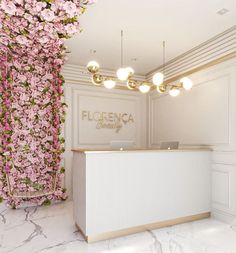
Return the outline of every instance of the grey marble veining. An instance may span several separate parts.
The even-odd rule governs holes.
[[[17,210],[7,209],[4,204],[0,204],[0,253],[96,253],[236,253],[236,228],[235,224],[230,225],[211,219],[207,219],[195,222],[160,229],[132,235],[91,244],[87,244],[79,232],[75,229],[72,212],[72,202],[65,202],[49,207],[28,207]]]

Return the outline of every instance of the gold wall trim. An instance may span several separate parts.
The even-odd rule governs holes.
[[[218,43],[231,37],[232,37],[232,33],[236,30],[236,25],[233,26],[225,31],[213,37],[197,46],[182,54],[172,59],[166,63],[166,67],[167,69],[169,65],[174,65],[174,64],[182,62],[183,59],[189,58],[189,54],[191,58],[191,56],[203,51],[209,47],[210,47],[216,43]],[[147,73],[147,76],[152,75],[157,71],[161,70],[163,66],[160,66],[152,70]],[[227,41],[223,44],[227,44],[228,41]],[[234,36],[233,39],[235,38]]]
[[[200,57],[201,57],[200,59],[203,59],[208,55],[206,54],[211,55],[219,51],[220,48],[220,50],[230,47],[228,46],[233,46],[236,44],[230,42],[235,40],[235,38],[232,38],[231,40],[232,35],[230,35],[228,40],[226,44],[226,42],[224,42],[220,44],[218,43],[222,41],[219,41],[218,41],[213,44],[209,45],[203,49],[198,51],[193,51],[190,55],[186,55],[186,56],[175,61],[174,61],[168,65],[168,72],[171,72],[173,68],[174,69],[184,63],[192,62],[193,63],[197,62],[195,61],[191,61],[197,59],[198,62],[199,58]],[[223,41],[227,38],[223,38],[222,40]],[[205,52],[204,50],[205,48]],[[228,50],[230,50],[229,48]],[[229,44],[230,43],[232,44]]]
[[[103,85],[99,86],[96,86],[92,84],[92,82],[80,79],[76,80],[67,78],[65,78],[66,83],[76,84],[85,86],[90,87],[103,88],[107,90]],[[117,85],[112,89],[110,90],[119,89],[117,90],[131,91],[138,91],[138,89],[137,88],[133,90],[129,90],[126,86],[118,85]]]
[[[231,53],[216,59],[207,63],[192,69],[185,72],[181,74],[175,76],[167,80],[167,83],[170,83],[175,81],[185,76],[188,76],[195,73],[206,69],[216,65],[224,62],[234,58],[236,57],[236,52],[232,52],[234,53]]]
[[[207,218],[210,217],[211,212],[205,212],[207,213],[202,213],[200,214],[183,217],[165,221],[149,224],[144,225],[131,228],[105,233],[100,234],[96,235],[86,235],[80,227],[79,227],[77,223],[76,226],[81,233],[85,240],[89,243],[105,240],[128,235],[147,231],[148,230],[152,230],[165,227],[194,221]]]
[[[187,71],[166,80],[165,84],[168,84],[176,81],[182,78],[182,77],[191,75],[198,72],[214,66],[221,63],[225,62],[236,57],[236,52],[234,52],[227,55],[226,55],[214,60],[202,65]],[[153,90],[157,87],[153,86],[152,89]]]
[[[78,230],[79,233],[80,231],[80,233],[86,242],[88,242],[88,238],[84,233],[83,231],[77,223],[75,223],[75,225]]]
[[[187,58],[178,64],[168,67],[168,69],[166,72],[166,76],[172,75],[176,75],[175,74],[176,71],[177,73],[184,69],[185,69],[186,72],[186,68],[189,69],[192,67],[197,66],[197,65],[206,63],[215,59],[218,59],[219,57],[223,57],[221,52],[220,52],[217,50],[213,51],[205,52],[204,53],[193,58]],[[229,48],[229,45],[228,45],[220,49],[225,49],[224,54],[225,55],[230,54],[227,52],[231,52],[232,54],[232,48]],[[230,44],[230,46],[235,47],[235,52],[236,50],[236,40],[234,43]]]

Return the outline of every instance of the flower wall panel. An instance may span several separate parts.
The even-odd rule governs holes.
[[[1,105],[0,110],[0,199],[6,199],[12,207],[17,207],[24,201],[29,201],[38,204],[48,204],[52,201],[66,199],[66,192],[63,186],[64,168],[61,167],[61,155],[64,151],[64,140],[61,136],[61,128],[64,121],[65,110],[63,86],[64,80],[60,74],[65,58],[66,49],[63,41],[78,31],[79,15],[83,13],[87,4],[93,1],[31,0],[17,0],[13,1],[1,0],[0,5],[0,100]]]

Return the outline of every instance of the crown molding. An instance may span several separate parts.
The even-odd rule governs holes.
[[[232,54],[236,53],[236,24],[234,26],[220,34],[212,38],[196,47],[177,57],[167,62],[165,66],[165,74],[166,80],[173,79],[178,76],[192,70],[195,70],[200,67],[218,60]],[[163,71],[163,64],[157,68],[149,72],[146,76],[147,80],[151,80],[152,76],[155,72]]]
[[[200,66],[199,66],[195,68],[180,74],[166,80],[165,84],[168,84],[173,83],[185,76],[189,76],[200,71],[204,70],[219,64],[230,60],[234,58],[236,58],[236,52],[234,52],[227,55],[221,57],[217,59]],[[155,88],[154,86],[153,89]]]

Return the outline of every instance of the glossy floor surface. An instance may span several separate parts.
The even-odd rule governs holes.
[[[208,219],[161,229],[142,233],[88,245],[83,239],[74,226],[72,211],[73,202],[66,202],[48,207],[34,207],[16,210],[7,209],[4,204],[0,204],[0,253],[91,253],[236,253],[236,227],[223,223],[213,219]]]

